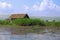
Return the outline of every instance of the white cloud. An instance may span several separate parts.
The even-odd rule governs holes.
[[[0,2],[0,8],[11,8],[12,6],[12,4],[5,2]]]
[[[27,10],[31,9],[26,5],[24,5],[24,9]]]
[[[54,0],[42,0],[39,4],[39,2],[36,3],[35,1],[35,4],[31,6],[27,6],[26,4],[25,9],[28,9],[26,12],[28,11],[29,13],[29,11],[34,13],[30,15],[34,15],[38,16],[36,15],[43,16],[60,16],[60,6],[56,5],[53,1]]]
[[[49,9],[51,10],[56,9],[57,5],[52,2],[54,1],[50,0],[43,0],[40,5],[39,7],[40,11],[43,11]]]
[[[40,12],[41,11],[45,10],[48,5],[46,1],[44,0],[43,0],[40,5],[39,8]]]
[[[42,10],[42,11],[47,9],[52,10],[57,10],[59,8],[60,10],[60,6],[59,6],[52,2],[54,1],[51,0],[43,0],[40,5],[40,10]]]
[[[31,7],[29,7],[25,5],[25,9],[29,9],[35,11],[40,11],[51,10],[56,10],[60,9],[60,6],[59,6],[54,3],[53,4],[53,0],[41,0],[43,1],[39,4],[35,4]],[[38,1],[38,3],[39,3],[39,2]]]
[[[39,10],[39,9],[38,5],[34,4],[36,5],[32,5],[34,6],[30,9],[35,10],[37,10],[35,11]]]
[[[8,7],[11,8],[12,6],[12,4],[8,4]]]

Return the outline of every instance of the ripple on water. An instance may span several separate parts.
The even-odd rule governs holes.
[[[4,35],[6,34],[1,34],[0,36],[0,40],[60,40],[60,35],[56,34],[48,33],[44,34],[32,34],[20,35],[6,35],[8,34]]]
[[[31,33],[24,35],[11,35],[10,32],[4,31],[2,32],[0,32],[0,40],[60,40],[60,34],[50,33],[49,31],[45,31],[48,33],[42,34],[37,34]]]
[[[11,40],[60,40],[60,34],[59,36],[57,35],[53,36],[53,33],[52,35],[50,34],[28,34],[26,35],[12,35]]]

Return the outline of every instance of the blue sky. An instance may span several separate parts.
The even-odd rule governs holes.
[[[30,16],[38,16],[36,17],[41,16],[60,16],[60,0],[0,0],[0,15],[10,14],[14,13],[12,14],[17,13],[26,13]]]

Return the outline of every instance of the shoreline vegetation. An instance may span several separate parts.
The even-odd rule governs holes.
[[[51,21],[46,21],[38,19],[17,19],[13,20],[0,20],[0,28],[9,28],[13,35],[14,34],[21,34],[25,33],[23,34],[28,33],[44,33],[46,32],[42,32],[46,29],[51,30],[49,29],[53,30],[50,32],[53,32],[57,30],[60,30],[60,21],[58,21],[56,22],[55,20]]]
[[[33,26],[37,25],[42,26],[60,26],[60,21],[56,21],[54,20],[50,21],[46,20],[46,21],[39,19],[31,19],[25,18],[23,19],[19,19],[7,20],[0,20],[0,25],[11,25],[24,26]]]

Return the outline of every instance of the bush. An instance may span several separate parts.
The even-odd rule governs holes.
[[[28,26],[39,25],[44,26],[45,24],[42,20],[36,19],[15,19],[17,20],[13,20],[13,23],[17,25]]]
[[[55,22],[55,26],[60,26],[60,22]]]
[[[0,24],[2,25],[6,25],[10,23],[9,22],[8,20],[0,20]]]
[[[10,20],[0,20],[0,25],[14,25],[27,26],[33,26],[37,25],[44,26],[60,26],[60,21],[58,22],[53,21],[49,22],[44,21],[39,19],[30,19],[24,18],[26,19],[17,19],[9,21]]]

